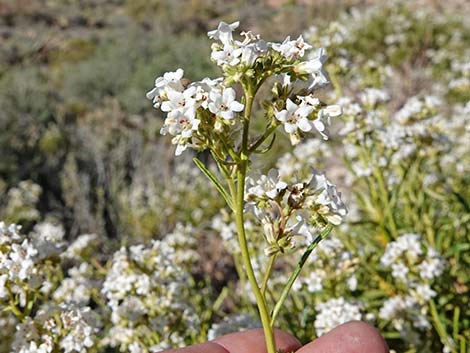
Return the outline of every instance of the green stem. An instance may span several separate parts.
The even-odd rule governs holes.
[[[248,141],[250,120],[255,90],[251,85],[244,87],[245,93],[245,108],[243,124],[243,134],[240,155],[241,160],[238,164],[237,173],[237,186],[236,195],[232,195],[232,198],[235,202],[235,214],[238,238],[242,257],[247,276],[255,296],[262,325],[264,331],[267,349],[267,353],[276,353],[276,348],[273,327],[270,322],[270,316],[266,304],[265,299],[261,292],[252,267],[246,236],[244,224],[244,202],[245,182],[249,160]]]
[[[277,254],[273,254],[275,255],[270,256],[269,260],[265,273],[262,283],[261,290],[262,295],[265,296],[266,289],[268,281],[272,271],[273,267]]]
[[[252,266],[245,232],[243,210],[244,212],[244,192],[247,162],[243,160],[237,173],[237,198],[235,212],[238,237],[243,261],[248,279],[250,283],[255,296],[265,336],[268,353],[276,353],[276,349],[273,330],[273,327],[270,322],[270,317],[266,305],[265,300],[258,285]]]
[[[276,318],[286,299],[293,284],[299,275],[304,265],[311,253],[322,239],[324,239],[331,231],[333,227],[332,225],[328,225],[312,242],[307,248],[298,263],[294,271],[289,278],[287,283],[284,288],[280,297],[274,308],[271,319],[271,325],[273,326]]]

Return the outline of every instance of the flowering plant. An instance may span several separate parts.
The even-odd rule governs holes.
[[[172,143],[176,146],[175,155],[179,156],[189,147],[199,152],[208,151],[218,167],[220,178],[198,159],[194,158],[196,164],[215,186],[235,216],[238,242],[244,267],[255,298],[265,335],[268,353],[276,352],[273,330],[276,318],[308,257],[318,243],[328,235],[334,226],[339,225],[346,214],[346,209],[335,186],[324,175],[312,169],[310,178],[289,184],[283,181],[274,169],[256,179],[248,176],[254,155],[264,154],[273,147],[276,129],[281,126],[289,136],[292,145],[297,145],[306,134],[316,131],[323,139],[328,139],[328,127],[331,118],[341,115],[341,107],[334,105],[325,105],[313,93],[328,82],[323,65],[327,57],[322,47],[307,56],[312,47],[300,36],[292,41],[289,36],[281,43],[266,42],[250,31],[241,33],[243,40],[234,39],[233,33],[239,24],[221,22],[216,30],[208,32],[209,37],[215,41],[212,46],[211,59],[222,69],[223,77],[192,82],[186,80],[182,69],[166,73],[155,80],[155,86],[146,96],[152,100],[155,107],[167,114],[160,133],[172,135]],[[296,247],[296,237],[311,239],[297,266],[285,284],[280,296],[271,304],[266,292],[276,259]],[[251,212],[264,231],[265,254],[270,259],[263,271],[261,282],[257,279],[252,262],[245,225],[245,214]],[[261,132],[253,132],[253,120],[260,116],[254,111],[256,95],[263,86],[269,86],[272,96],[262,102],[265,125]],[[242,97],[237,99],[237,91],[241,89]]]

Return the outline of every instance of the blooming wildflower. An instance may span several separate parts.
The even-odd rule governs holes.
[[[311,189],[320,192],[315,195],[309,197],[307,200],[308,207],[313,207],[321,216],[325,217],[327,221],[335,225],[341,224],[342,219],[347,215],[347,210],[341,198],[341,194],[337,191],[336,186],[329,181],[324,174],[313,171],[313,175],[309,185]]]
[[[441,275],[445,268],[445,262],[438,256],[440,255],[432,256],[433,252],[428,250],[428,258],[421,262],[417,267],[420,272],[421,278],[426,279],[432,279],[437,277]]]
[[[59,254],[62,250],[65,243],[63,239],[65,232],[62,225],[58,225],[47,222],[43,222],[35,225],[35,226],[31,235],[31,239],[35,247],[38,251],[38,257],[43,259],[52,255]]]
[[[424,304],[437,295],[437,292],[432,289],[429,284],[425,283],[427,284],[421,284],[417,286],[414,289],[412,293],[414,294],[413,296],[422,304]]]
[[[222,21],[223,22],[220,22],[217,29],[215,30],[210,31],[207,33],[209,37],[209,38],[214,39],[221,41],[224,45],[230,44],[233,40],[232,32],[236,29],[237,29],[239,25],[239,21],[233,22],[232,24],[228,24]]]
[[[336,117],[342,115],[341,107],[337,105],[331,105],[326,107],[319,110],[318,114],[316,119],[312,121],[312,124],[321,135],[324,140],[328,140],[329,136],[328,135],[328,131],[326,127],[331,124],[330,119],[332,117]]]
[[[221,93],[214,90],[211,91],[210,96],[211,101],[208,106],[209,110],[214,114],[219,117],[225,120],[230,120],[234,118],[236,113],[243,111],[244,105],[240,103],[235,100],[236,96],[235,90],[229,87],[224,89]]]
[[[271,199],[275,199],[279,194],[281,192],[287,188],[287,183],[280,180],[279,171],[276,169],[271,169],[268,173],[268,175],[261,175],[259,179],[255,182],[253,179],[249,178],[247,181],[247,186],[246,199],[249,200],[255,198],[261,198],[266,197]]]
[[[174,72],[168,72],[163,75],[163,77],[157,77],[155,81],[155,87],[150,91],[146,95],[147,98],[152,100],[155,108],[158,108],[163,101],[167,98],[167,92],[170,90],[179,91],[183,91],[183,85],[181,79],[183,78],[184,72],[181,68]]]
[[[80,258],[81,254],[88,248],[97,243],[98,238],[96,234],[82,234],[75,239],[60,256],[67,258],[76,259]]]
[[[86,353],[88,349],[96,343],[96,334],[99,325],[93,313],[89,307],[78,308],[73,305],[68,305],[62,304],[58,307],[45,307],[39,310],[34,318],[26,317],[24,322],[17,326],[13,344],[13,348],[18,352],[32,352],[49,353],[53,351],[62,351],[66,353],[78,352],[79,353]]]
[[[262,40],[259,40],[259,41],[245,45],[242,46],[242,50],[241,61],[244,64],[248,66],[252,66],[258,57],[259,57],[267,51],[268,47],[266,42]]]
[[[33,235],[39,239],[50,242],[56,243],[60,243],[63,239],[65,232],[61,225],[57,225],[47,222],[43,222],[35,225]]]
[[[21,280],[25,280],[31,277],[34,267],[34,263],[33,258],[38,252],[28,241],[26,238],[21,244],[12,244],[8,259],[4,260],[3,264],[0,264],[0,270],[3,266],[9,273],[10,278],[13,280],[17,278]]]
[[[68,270],[68,277],[66,277],[52,295],[55,300],[60,303],[75,303],[81,305],[87,305],[90,299],[92,290],[98,284],[88,278],[92,269],[90,265],[86,263],[81,263],[79,267],[74,267]]]
[[[243,49],[235,47],[229,44],[225,44],[224,47],[219,50],[216,49],[211,52],[211,58],[219,65],[224,65],[235,66],[240,63],[240,57],[243,53]]]
[[[313,47],[305,42],[301,34],[296,40],[290,40],[290,35],[281,44],[275,43],[272,44],[272,48],[276,51],[281,53],[285,58],[290,59],[299,58],[304,56],[306,50],[308,50]]]
[[[294,67],[294,71],[300,74],[307,74],[311,76],[309,82],[309,91],[315,88],[326,84],[329,82],[323,69],[323,65],[327,58],[326,52],[322,47],[313,54],[310,60],[301,62]]]
[[[161,110],[168,113],[169,117],[174,111],[180,112],[183,116],[187,116],[189,118],[194,118],[195,114],[195,106],[196,102],[194,98],[196,91],[196,87],[192,86],[186,89],[182,92],[173,90],[169,90],[167,94],[167,100],[161,103]]]
[[[286,104],[286,109],[275,113],[276,119],[284,123],[284,127],[285,131],[289,134],[294,134],[299,129],[302,131],[307,132],[312,129],[312,124],[308,118],[309,114],[313,111],[313,107],[304,103],[298,105],[289,99],[287,99]]]
[[[8,279],[8,275],[7,274],[3,274],[1,275],[0,276],[0,298],[7,298],[8,296],[8,292],[6,288],[6,283]]]
[[[67,332],[60,342],[60,348],[62,348],[65,353],[78,352],[86,352],[86,350],[94,345],[95,338],[94,334],[97,329],[89,325],[84,316],[92,309],[87,307],[79,310],[67,311],[61,312],[60,317],[62,322],[63,328]]]

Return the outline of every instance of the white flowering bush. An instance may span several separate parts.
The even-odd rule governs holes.
[[[6,334],[3,343],[10,343],[12,352],[96,352],[104,350],[150,352],[190,343],[200,336],[201,312],[194,306],[193,297],[188,285],[194,281],[190,268],[198,262],[198,255],[193,249],[196,241],[189,236],[195,230],[190,226],[177,225],[172,233],[168,234],[164,240],[156,240],[147,245],[141,244],[121,248],[112,255],[106,263],[100,263],[95,255],[99,244],[96,235],[84,234],[71,243],[63,239],[64,232],[60,226],[45,222],[36,225],[30,235],[24,235],[19,226],[0,223],[0,300],[2,307],[2,334]]]

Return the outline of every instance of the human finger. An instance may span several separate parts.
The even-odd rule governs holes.
[[[262,329],[254,329],[241,332],[233,333],[219,337],[212,341],[184,348],[165,351],[164,353],[267,353],[264,334]],[[276,345],[282,352],[292,352],[296,350],[301,346],[298,340],[292,336],[280,330],[275,330],[275,335]]]
[[[264,333],[262,329],[253,329],[247,331],[225,335],[215,339],[214,342],[225,348],[228,353],[267,353]],[[274,336],[275,334],[276,347],[283,352],[292,352],[297,350],[301,346],[299,341],[291,335],[280,330],[275,329]]]
[[[366,323],[358,321],[352,321],[339,326],[323,336],[299,349],[296,353],[388,353],[389,350],[385,341],[376,329],[372,326]]]

